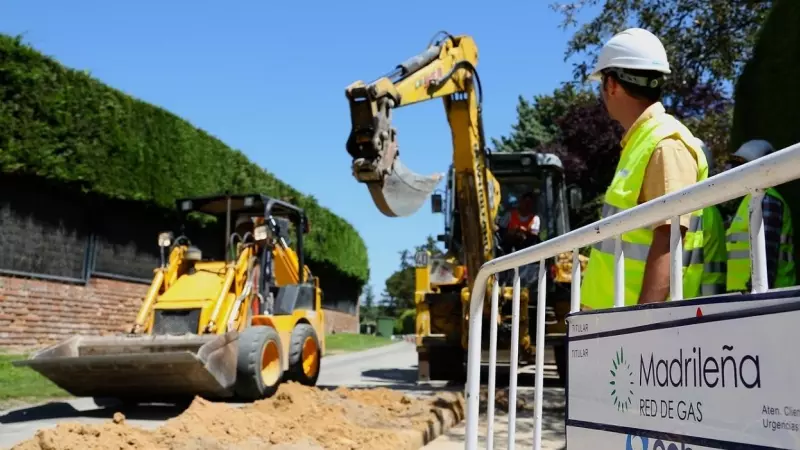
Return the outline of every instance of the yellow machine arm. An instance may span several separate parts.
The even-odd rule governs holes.
[[[470,285],[480,266],[492,257],[494,232],[489,190],[498,191],[494,178],[487,169],[481,114],[481,87],[477,73],[478,51],[474,41],[470,36],[453,36],[446,33],[443,39],[432,42],[426,50],[398,65],[394,71],[368,84],[358,81],[347,87],[346,92],[350,107],[352,129],[345,147],[353,159],[353,175],[360,182],[367,184],[375,205],[383,214],[391,217],[408,216],[417,211],[442,178],[440,174],[425,176],[411,172],[400,162],[396,131],[391,125],[391,110],[397,108],[438,98],[442,98],[452,134],[453,148],[453,159],[463,242],[482,242],[480,251],[466,251],[466,263]],[[499,192],[492,192],[494,198],[499,198]]]
[[[287,245],[277,245],[272,251],[274,260],[276,285],[282,286],[299,283],[299,260],[295,251]],[[312,275],[308,266],[304,266],[304,282],[311,282]]]

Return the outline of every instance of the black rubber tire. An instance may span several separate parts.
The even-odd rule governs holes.
[[[307,323],[298,323],[295,327],[291,335],[288,378],[307,386],[315,386],[318,379],[321,367],[321,352],[317,335],[313,327]],[[303,344],[309,336],[313,340],[317,349],[317,370],[313,375],[307,376],[303,369]]]
[[[562,384],[566,384],[567,378],[567,358],[566,347],[563,345],[554,345],[554,357],[557,369],[559,380]]]
[[[239,334],[239,341],[237,363],[237,376],[235,386],[235,393],[241,400],[252,401],[270,397],[275,394],[280,384],[282,376],[278,376],[276,381],[270,385],[266,385],[261,374],[263,351],[267,343],[274,342],[278,349],[280,364],[282,369],[284,357],[279,335],[274,328],[266,326],[253,326],[246,329]]]

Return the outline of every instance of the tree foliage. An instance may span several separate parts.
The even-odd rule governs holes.
[[[622,128],[609,117],[598,95],[593,91],[580,87],[574,83],[565,83],[548,95],[536,95],[530,103],[520,96],[517,122],[508,136],[495,140],[498,151],[511,151],[532,150],[559,155],[564,166],[567,183],[579,186],[586,202],[583,208],[571,217],[573,227],[596,220],[598,200],[610,182],[619,157]],[[547,130],[543,136],[541,130]]]
[[[372,285],[368,284],[364,286],[360,303],[361,306],[359,315],[362,322],[366,321],[371,322],[376,320],[379,313],[378,306],[375,301],[375,296]]]
[[[800,3],[795,0],[778,0],[759,34],[752,58],[746,65],[736,86],[735,99],[734,125],[731,141],[732,150],[749,139],[766,139],[777,149],[782,149],[800,142],[800,116],[795,112],[800,101],[800,51]],[[777,187],[789,205],[794,225],[800,224],[800,198],[797,194],[800,189],[800,180],[794,180]],[[795,261],[800,255],[800,246],[795,245]]]
[[[683,119],[696,135],[705,141],[715,155],[727,152],[732,113],[731,88],[739,75],[745,62],[750,58],[756,35],[772,4],[772,0],[574,0],[564,3],[552,3],[553,8],[563,14],[563,28],[578,26],[577,15],[587,6],[601,6],[600,14],[580,25],[566,46],[565,59],[577,57],[574,67],[574,79],[584,80],[591,71],[603,44],[614,34],[628,27],[636,26],[648,29],[661,39],[667,51],[672,73],[666,86],[664,103],[669,112]]]
[[[774,1],[767,0],[575,0],[567,3],[554,3],[553,7],[563,13],[564,20],[562,24],[564,28],[577,25],[576,15],[585,7],[602,4],[601,12],[588,22],[580,25],[567,45],[566,58],[583,54],[585,58],[579,60],[574,66],[575,79],[585,79],[594,64],[602,46],[611,36],[627,27],[636,26],[648,29],[661,39],[667,51],[672,71],[670,78],[672,82],[666,88],[670,96],[676,103],[673,107],[687,115],[697,110],[697,105],[692,105],[690,99],[697,95],[696,89],[703,88],[730,93],[727,88],[736,80],[745,62],[750,58],[757,33]]]
[[[393,316],[396,311],[403,309],[415,308],[414,297],[415,288],[414,267],[414,253],[424,250],[430,251],[432,257],[439,257],[444,255],[436,240],[432,236],[428,236],[425,243],[419,246],[416,246],[414,250],[403,250],[399,252],[400,260],[399,268],[386,279],[385,288],[382,294],[382,303]]]
[[[23,44],[20,39],[0,35],[0,173],[33,175],[58,182],[80,185],[83,190],[114,198],[147,202],[171,209],[176,198],[230,192],[263,192],[279,198],[293,198],[307,211],[311,224],[311,233],[307,236],[305,249],[310,261],[324,267],[330,267],[349,280],[355,280],[359,287],[369,278],[366,246],[352,225],[319,205],[313,197],[305,196],[209,134],[165,110],[135,99],[98,81],[81,71],[69,69]]]
[[[533,96],[533,101],[529,101],[522,96],[518,97],[517,114],[517,123],[512,126],[512,130],[508,136],[503,136],[498,139],[492,138],[493,145],[496,151],[507,152],[518,152],[537,149],[541,146],[553,142],[560,134],[560,130],[557,120],[564,115],[571,104],[584,102],[593,98],[592,92],[577,87],[572,83],[565,83],[550,94]]]
[[[587,100],[569,105],[564,114],[556,120],[561,131],[558,140],[551,145],[549,151],[559,155],[565,168],[566,180],[568,184],[574,184],[581,188],[585,202],[581,210],[571,217],[571,223],[574,228],[599,219],[598,212],[601,203],[601,199],[614,174],[621,150],[620,143],[623,133],[621,126],[610,118],[599,98],[593,96]]]

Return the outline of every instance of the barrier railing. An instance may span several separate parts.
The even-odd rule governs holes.
[[[671,218],[670,300],[683,299],[682,284],[682,239],[679,226],[679,217],[706,207],[751,194],[749,227],[752,291],[756,293],[767,291],[767,272],[765,239],[761,203],[765,189],[800,178],[800,143],[714,176],[689,187],[619,213],[542,243],[490,261],[483,265],[476,276],[470,299],[467,377],[466,450],[478,450],[482,326],[485,294],[488,280],[492,275],[514,269],[512,305],[512,335],[508,405],[508,448],[513,450],[515,443],[520,289],[519,266],[539,262],[539,272],[535,345],[537,350],[535,364],[534,449],[541,450],[545,313],[546,287],[545,260],[567,251],[573,251],[571,312],[580,310],[580,265],[578,259],[579,249],[610,238],[615,239],[614,307],[624,306],[624,257],[621,237],[623,233]],[[493,319],[490,331],[490,343],[487,409],[487,449],[493,449],[497,326]],[[494,276],[490,312],[494,318],[498,314],[499,286]]]

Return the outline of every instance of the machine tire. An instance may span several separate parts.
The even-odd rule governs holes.
[[[554,357],[557,369],[558,376],[560,382],[566,384],[567,378],[567,358],[566,347],[560,344],[554,346]]]
[[[315,386],[320,372],[321,352],[317,335],[313,327],[307,323],[299,323],[295,327],[291,335],[288,378],[304,385],[311,386]]]
[[[274,328],[267,326],[254,326],[245,329],[239,336],[239,342],[237,362],[237,376],[234,391],[241,400],[251,401],[271,397],[277,390],[282,378],[282,363],[283,359],[279,334]]]

